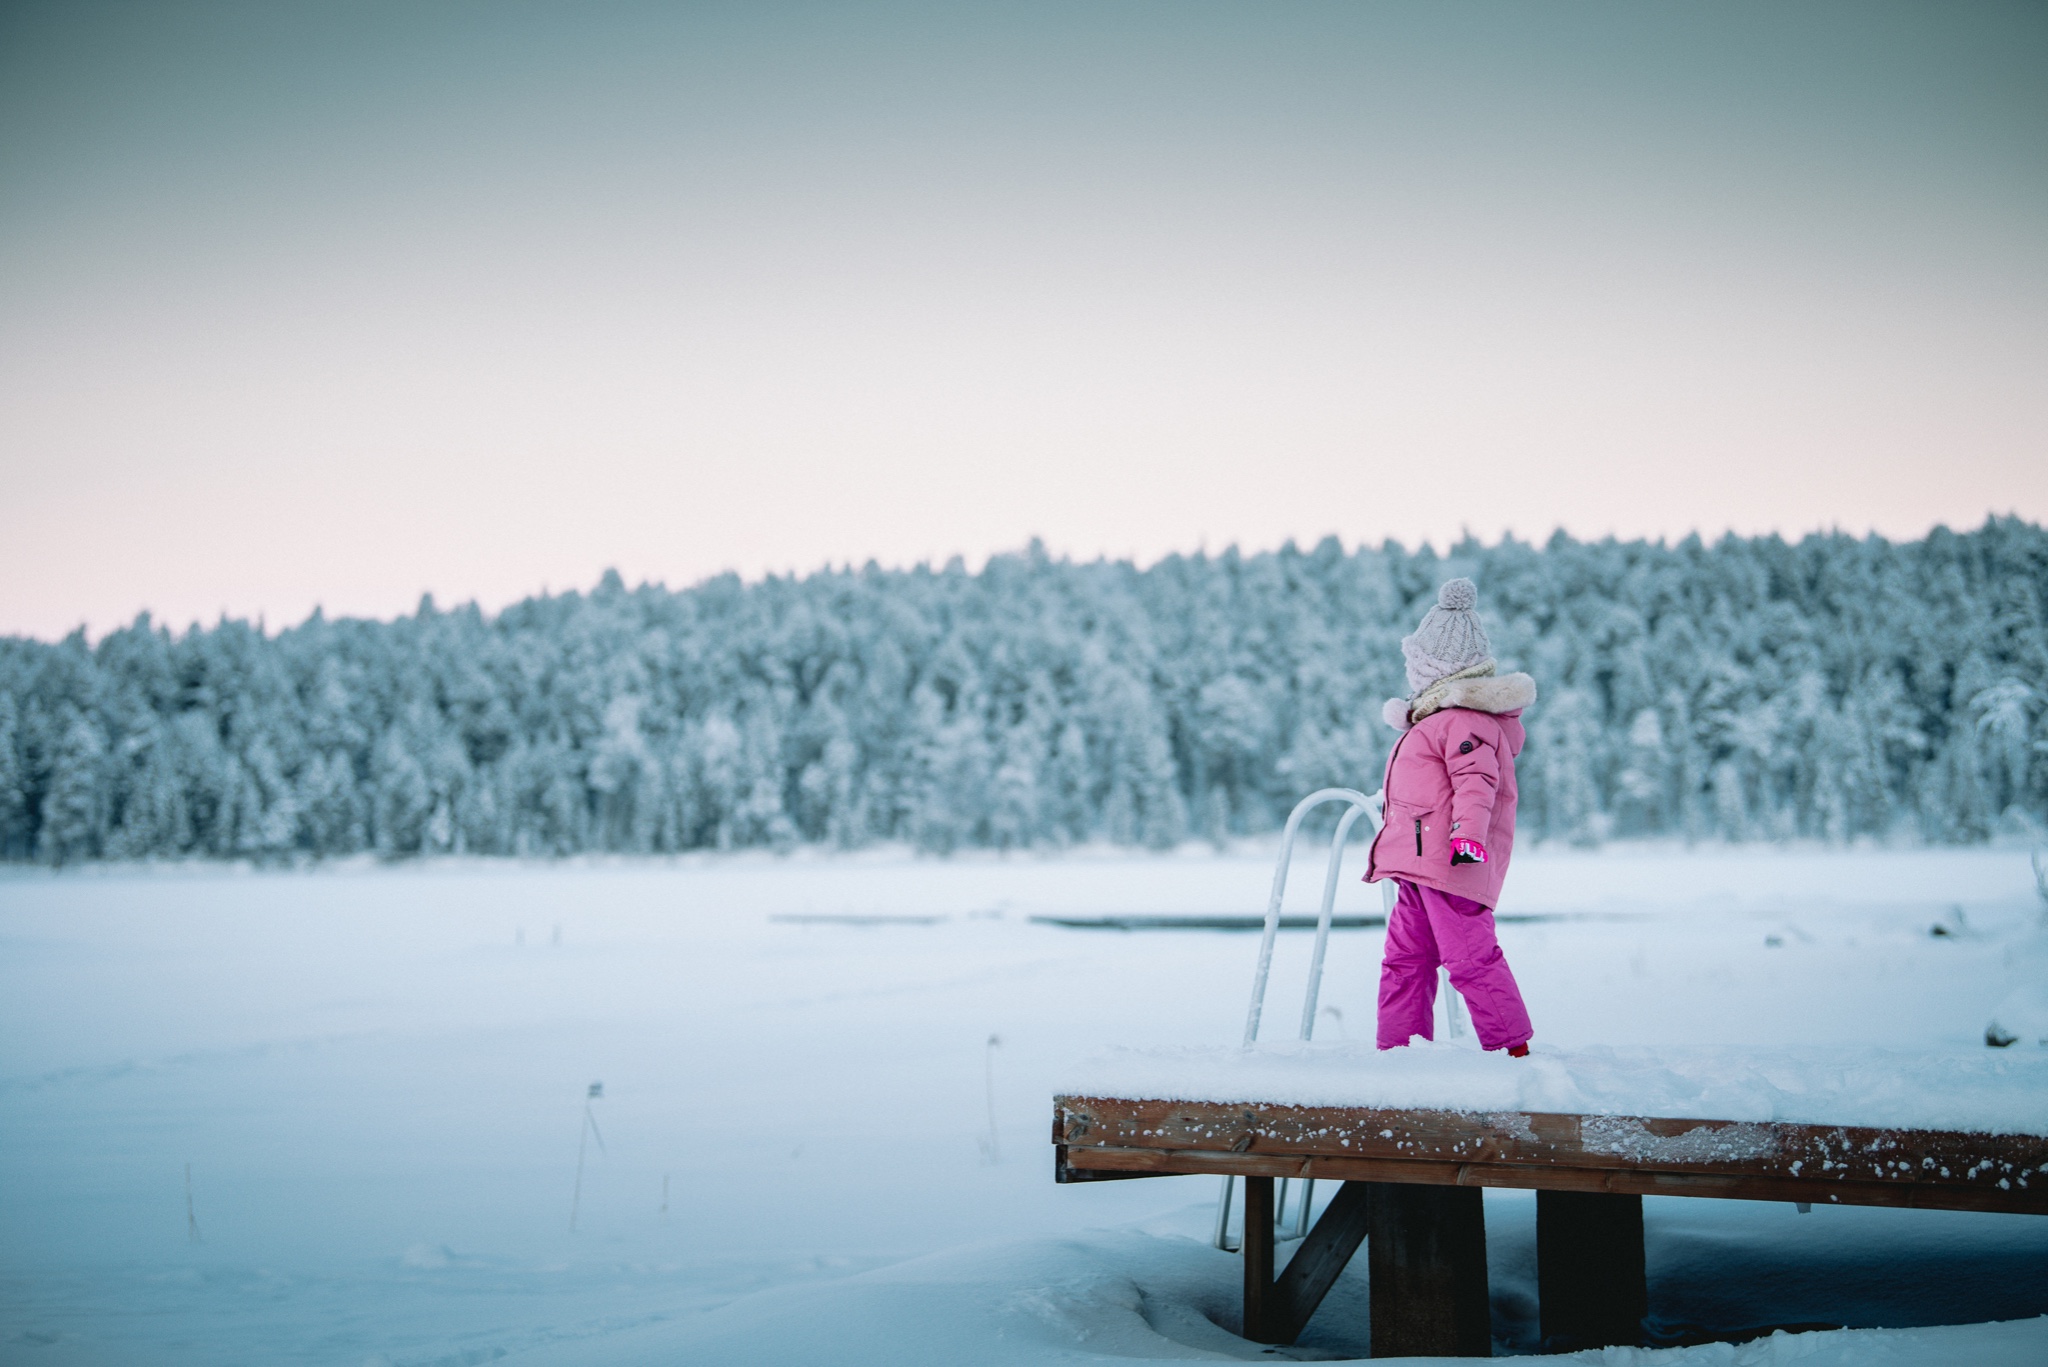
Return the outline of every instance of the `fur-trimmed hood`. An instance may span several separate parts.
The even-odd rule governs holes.
[[[1397,698],[1388,699],[1383,708],[1383,718],[1390,727],[1405,732],[1416,722],[1436,711],[1451,708],[1466,708],[1496,715],[1518,711],[1536,702],[1537,690],[1533,678],[1525,673],[1515,672],[1503,675],[1488,674],[1453,678],[1440,685],[1434,685],[1413,701]]]

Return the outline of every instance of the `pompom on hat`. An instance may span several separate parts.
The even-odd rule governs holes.
[[[1476,608],[1477,596],[1476,584],[1468,578],[1460,577],[1445,582],[1440,588],[1437,607],[1450,611],[1468,611]]]
[[[1401,641],[1406,664],[1406,678],[1413,697],[1445,677],[1493,663],[1490,643],[1476,611],[1477,589],[1471,578],[1459,577],[1445,582],[1440,588],[1436,605],[1426,613],[1415,632]]]

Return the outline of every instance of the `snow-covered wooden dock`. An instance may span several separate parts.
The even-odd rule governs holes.
[[[1080,1071],[1094,1082],[1121,1074],[1136,1085],[1058,1095],[1053,1130],[1058,1181],[1082,1182],[1172,1174],[1216,1174],[1243,1179],[1245,1336],[1264,1342],[1292,1342],[1362,1241],[1368,1244],[1374,1355],[1487,1355],[1490,1345],[1482,1188],[1534,1189],[1538,1195],[1538,1279],[1544,1340],[1557,1348],[1633,1342],[1647,1309],[1640,1198],[1652,1195],[2048,1214],[2048,1127],[2029,1117],[2048,1101],[2029,1092],[2037,1064],[1972,1079],[1951,1067],[1948,1093],[1936,1087],[1923,1103],[1838,1086],[1786,1093],[1798,1118],[1774,1118],[1722,1060],[1675,1059],[1643,1093],[1668,1113],[1355,1103],[1374,1091],[1415,1096],[1415,1085],[1477,1096],[1496,1088],[1598,1090],[1602,1078],[1627,1074],[1612,1054],[1521,1071],[1506,1061],[1432,1051],[1386,1061],[1350,1054],[1354,1067],[1331,1072],[1340,1051],[1129,1056]],[[1284,1269],[1275,1274],[1274,1179],[1312,1179],[1343,1184]],[[1735,1104],[1733,1119],[1669,1115],[1671,1092],[1710,1077]],[[1833,1103],[1847,1120],[1887,1117],[1883,1124],[1823,1123],[1811,1117]],[[1841,1073],[1780,1062],[1779,1079]],[[1912,1075],[1913,1061],[1891,1060],[1888,1074]],[[1219,1098],[1226,1080],[1251,1099]],[[1982,1129],[1925,1123],[1955,1116]],[[1434,1060],[1438,1075],[1419,1084],[1420,1068]]]

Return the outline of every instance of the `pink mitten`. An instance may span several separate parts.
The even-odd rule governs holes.
[[[1460,837],[1450,840],[1451,862],[1453,866],[1469,863],[1486,863],[1486,851],[1479,842]]]

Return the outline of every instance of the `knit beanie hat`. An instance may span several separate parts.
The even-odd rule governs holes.
[[[1441,678],[1492,661],[1491,645],[1475,611],[1478,590],[1470,578],[1458,577],[1441,585],[1436,606],[1426,613],[1415,632],[1400,642],[1406,663],[1406,677],[1413,697]]]

